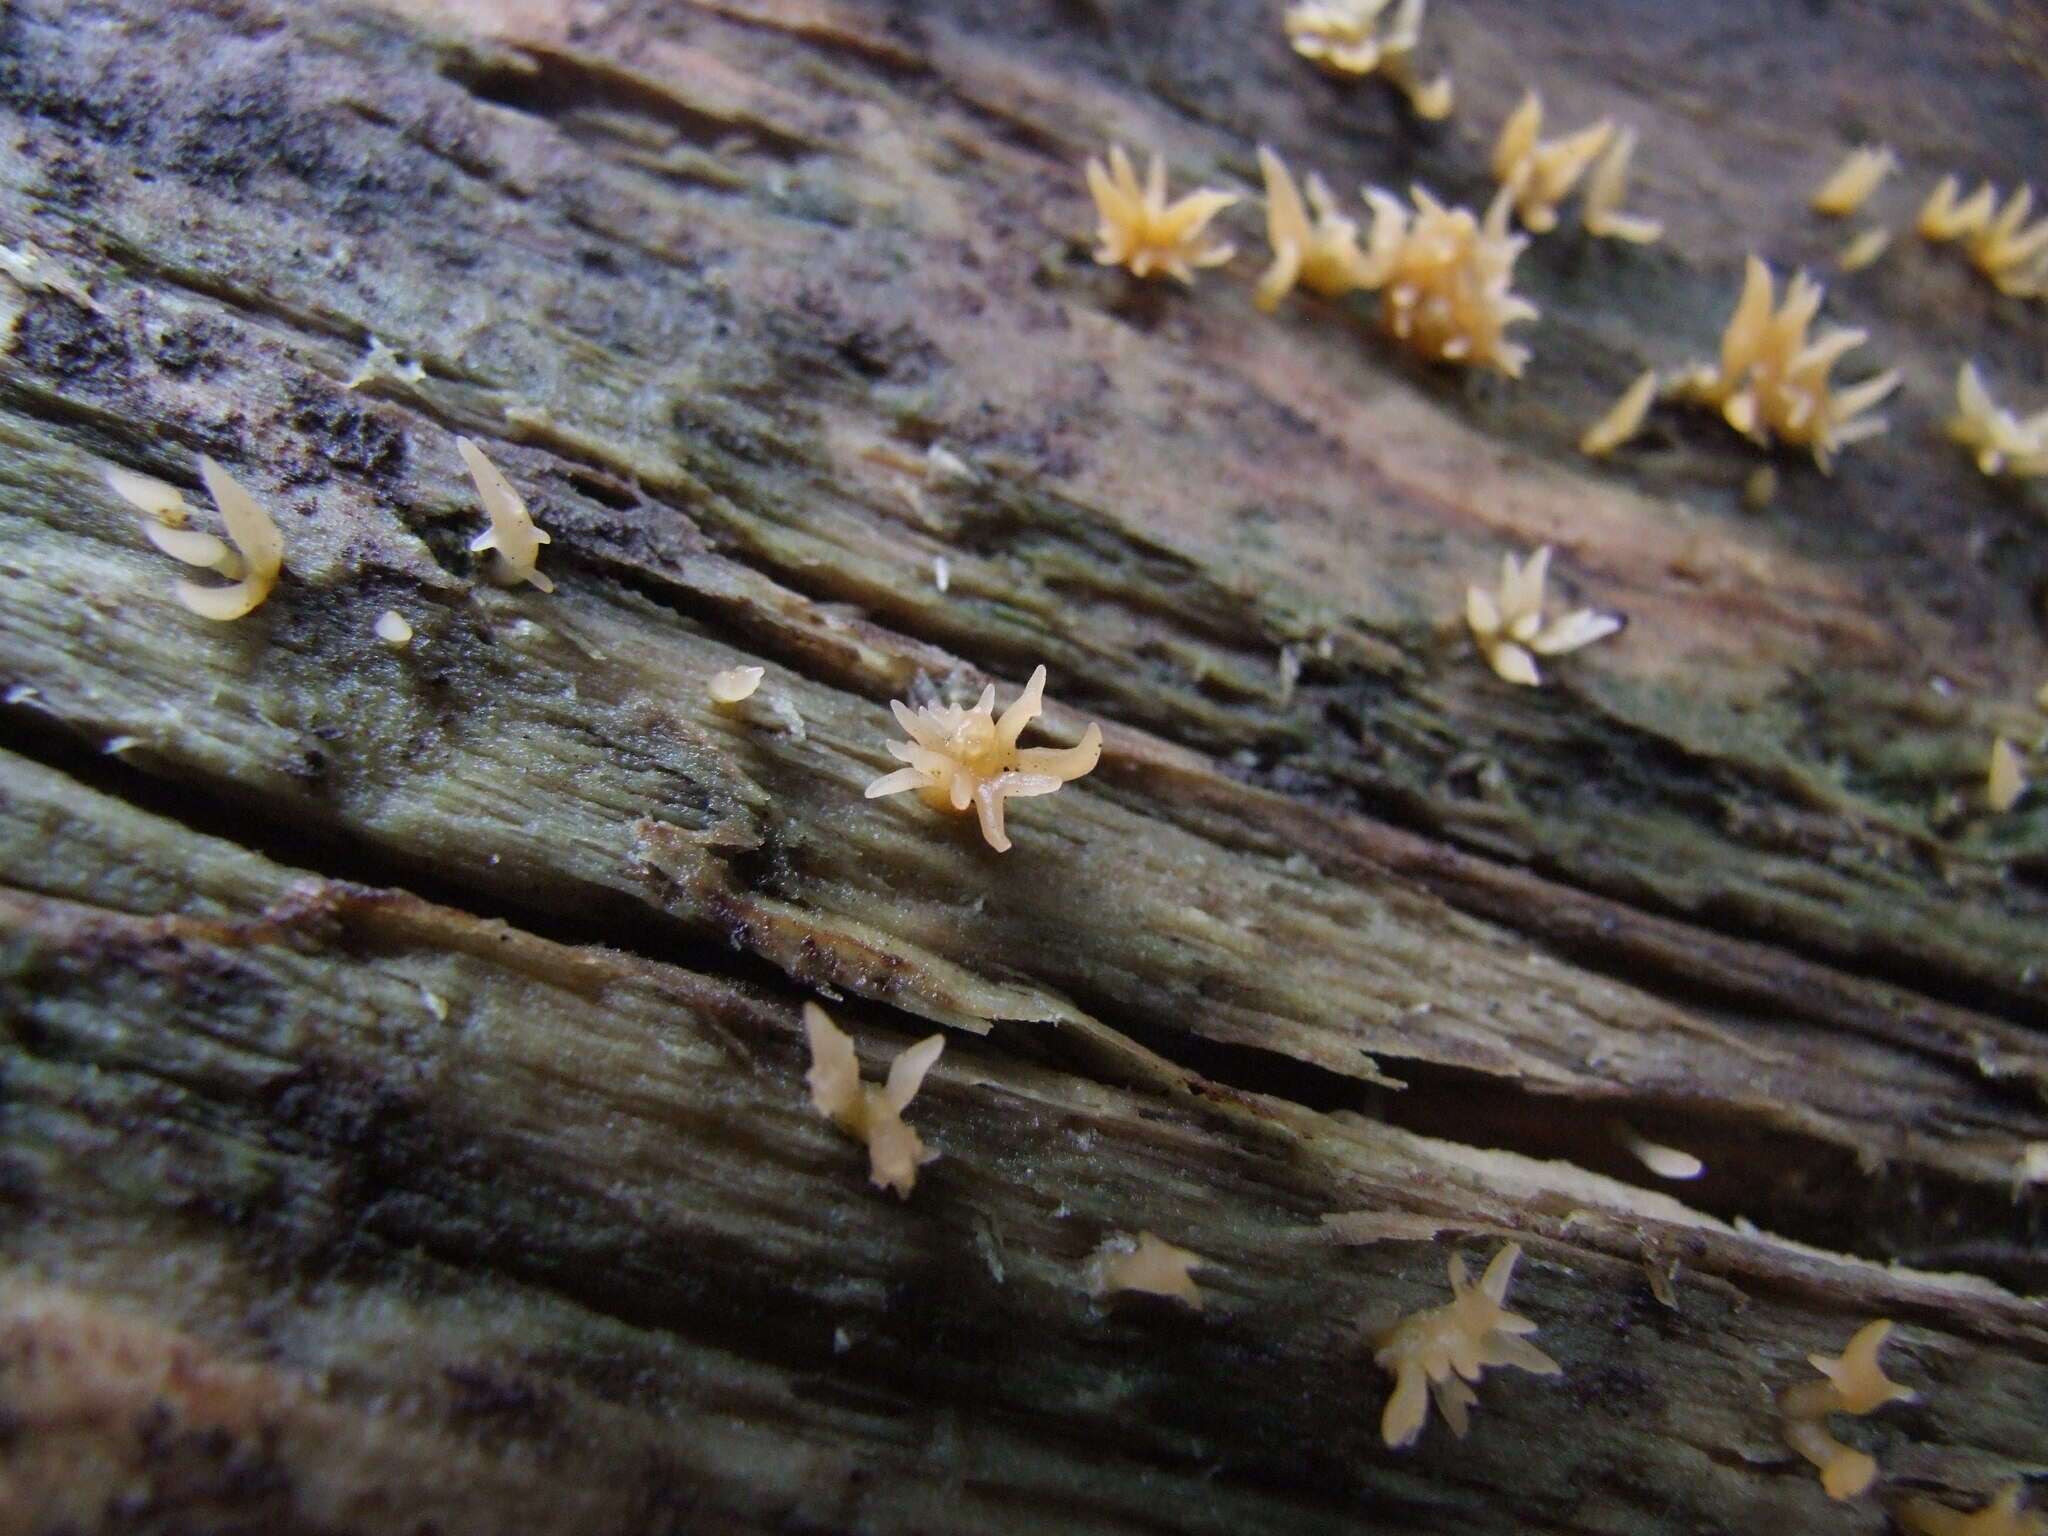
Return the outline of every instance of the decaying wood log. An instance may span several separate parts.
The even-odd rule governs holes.
[[[1758,451],[1707,418],[1660,414],[1649,441],[1594,467],[1571,444],[1638,368],[1711,355],[1747,250],[1822,268],[1841,238],[1804,200],[1850,143],[1886,138],[1921,182],[1952,168],[2011,184],[2040,156],[2048,95],[2026,18],[1693,10],[1642,27],[1571,6],[1445,5],[1428,33],[1460,84],[1450,123],[1414,124],[1390,91],[1315,75],[1262,8],[777,1],[16,2],[0,23],[0,235],[34,242],[76,286],[0,281],[0,1203],[0,1530],[1880,1530],[1900,1489],[1970,1500],[2048,1467],[2048,881],[2043,797],[1992,816],[1979,793],[1991,739],[2041,740],[2041,492],[1986,484],[1939,430],[1961,358],[2039,395],[2043,315],[1909,240],[1829,301],[1907,381],[1890,430],[1824,476],[1786,456],[1769,506],[1743,505]],[[1330,177],[1484,199],[1488,133],[1532,79],[1565,124],[1613,113],[1640,131],[1638,203],[1669,229],[1649,250],[1549,235],[1521,260],[1537,360],[1518,386],[1430,373],[1392,349],[1365,298],[1252,310],[1253,251],[1184,291],[1095,266],[1079,163],[1109,141],[1163,150],[1183,181],[1255,189],[1257,143]],[[888,701],[1005,696],[1042,661],[1053,676],[1042,742],[1105,728],[1096,774],[1012,809],[1009,853],[914,800],[860,798],[888,761]],[[1563,1375],[1489,1374],[1470,1437],[1385,1448],[1373,1330],[1445,1297],[1445,1258],[1525,1246],[1513,1298]],[[230,625],[190,615],[103,472],[123,465],[192,489],[199,452],[226,463],[283,525],[286,576],[264,606]],[[861,1149],[811,1109],[799,1004],[813,997],[853,1031],[870,1075],[936,1023],[949,1045],[909,1117],[939,1154],[904,1202],[869,1187]],[[1773,1395],[1877,1315],[1900,1322],[1887,1362],[1921,1397],[1841,1429],[1880,1455],[1879,1493],[1836,1505],[1780,1439]],[[1459,618],[1465,583],[1545,541],[1577,596],[1630,616],[1628,632],[1517,690],[1476,660]],[[477,437],[550,529],[551,594],[486,581],[457,433]],[[1205,1308],[1090,1293],[1089,1255],[1143,1229],[1199,1252]],[[1701,1177],[1667,1185],[1628,1148],[1640,1136],[1696,1155]],[[768,670],[751,700],[715,706],[705,679],[741,663]]]

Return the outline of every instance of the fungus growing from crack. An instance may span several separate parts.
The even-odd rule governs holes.
[[[1637,140],[1635,129],[1620,128],[1589,174],[1582,203],[1581,221],[1586,231],[1598,238],[1615,239],[1634,244],[1652,244],[1663,237],[1662,222],[1620,211],[1627,198],[1630,163]]]
[[[1306,204],[1286,166],[1269,147],[1262,145],[1257,150],[1266,190],[1268,240],[1274,259],[1254,291],[1254,303],[1260,310],[1271,311],[1297,283],[1324,298],[1337,298],[1364,285],[1365,259],[1358,245],[1359,223],[1338,213],[1335,199],[1321,177],[1311,171],[1305,179]]]
[[[1914,1402],[1918,1396],[1913,1390],[1886,1378],[1876,1359],[1894,1324],[1881,1318],[1866,1325],[1853,1336],[1840,1358],[1809,1353],[1808,1359],[1825,1380],[1798,1383],[1781,1392],[1782,1432],[1786,1445],[1818,1468],[1824,1490],[1834,1500],[1849,1500],[1867,1491],[1877,1476],[1877,1464],[1871,1456],[1836,1441],[1827,1429],[1827,1415],[1838,1412],[1860,1417],[1891,1401]]]
[[[1514,265],[1528,238],[1507,233],[1508,192],[1498,194],[1482,220],[1463,207],[1445,207],[1421,187],[1412,188],[1413,214],[1392,194],[1374,187],[1362,193],[1375,215],[1362,272],[1362,286],[1381,291],[1381,326],[1410,350],[1427,359],[1490,368],[1510,378],[1519,377],[1530,356],[1529,349],[1506,338],[1508,326],[1538,317],[1537,307],[1510,291]]]
[[[1615,135],[1613,122],[1606,118],[1576,133],[1547,141],[1540,138],[1544,110],[1540,96],[1532,87],[1504,123],[1493,150],[1492,168],[1495,178],[1512,199],[1521,224],[1532,233],[1547,233],[1557,225],[1557,205],[1568,195]]]
[[[2048,476],[2048,408],[2023,419],[1996,403],[1973,362],[1967,361],[1959,367],[1956,384],[1957,409],[1945,427],[1951,439],[1970,451],[1980,472],[1986,476],[2007,475],[2018,478]]]
[[[1889,146],[1861,146],[1851,151],[1815,192],[1810,204],[1815,211],[1831,217],[1847,217],[1858,210],[1900,162]]]
[[[1109,150],[1107,167],[1091,156],[1084,173],[1099,214],[1098,247],[1093,256],[1099,264],[1124,266],[1140,279],[1163,273],[1191,284],[1194,269],[1217,266],[1231,259],[1236,247],[1206,231],[1216,214],[1240,200],[1236,194],[1214,189],[1198,189],[1168,204],[1165,162],[1155,152],[1142,187],[1126,152],[1118,145]]]
[[[1542,682],[1534,657],[1560,655],[1582,648],[1623,629],[1625,620],[1584,607],[1547,624],[1543,618],[1544,594],[1552,548],[1547,544],[1520,563],[1512,554],[1504,554],[1497,596],[1474,584],[1467,589],[1466,618],[1476,643],[1496,674],[1509,683],[1534,687]]]
[[[1403,93],[1418,118],[1437,121],[1449,115],[1454,103],[1452,83],[1447,72],[1423,83],[1414,66],[1426,0],[1296,0],[1283,16],[1283,27],[1295,52],[1333,74],[1357,78],[1378,73]]]
[[[213,570],[229,579],[227,586],[205,586],[182,579],[174,592],[180,604],[199,616],[226,623],[247,615],[267,598],[281,572],[283,545],[280,529],[252,496],[209,456],[199,458],[200,473],[227,529],[233,547],[212,534],[184,526],[190,514],[179,491],[161,482],[116,467],[105,474],[108,487],[147,515],[144,533],[161,552],[194,567]]]
[[[1884,417],[1864,415],[1899,385],[1900,373],[1892,369],[1837,393],[1827,377],[1841,357],[1866,339],[1865,331],[1832,327],[1810,341],[1807,333],[1826,291],[1802,271],[1789,281],[1782,306],[1776,305],[1773,279],[1767,266],[1753,253],[1748,259],[1743,289],[1722,338],[1718,365],[1696,364],[1683,371],[1672,386],[1672,396],[1717,410],[1732,427],[1762,445],[1777,440],[1810,449],[1823,472],[1831,471],[1834,454],[1844,447],[1887,430]]]
[[[1040,665],[1015,701],[997,718],[994,713],[995,687],[990,683],[971,710],[955,705],[931,705],[915,711],[893,699],[890,707],[910,741],[886,743],[889,754],[907,765],[867,785],[866,799],[913,790],[933,809],[964,812],[973,807],[988,845],[1000,853],[1012,846],[1005,830],[1005,800],[1052,793],[1094,769],[1101,755],[1101,729],[1091,722],[1076,746],[1021,748],[1016,744],[1024,727],[1041,713],[1046,667]]]
[[[552,581],[537,570],[539,546],[552,542],[548,533],[536,525],[524,500],[473,440],[459,435],[455,442],[476,487],[491,526],[469,543],[472,552],[494,551],[491,572],[493,579],[507,586],[527,581],[546,593],[554,590]]]
[[[1909,1494],[1899,1500],[1893,1511],[1900,1524],[1915,1536],[2048,1536],[2048,1515],[2019,1507],[2024,1484],[2016,1478],[2004,1484],[1996,1496],[1980,1510],[1966,1515],[1923,1494]]]
[[[925,1076],[942,1055],[945,1037],[936,1033],[903,1050],[892,1063],[884,1084],[863,1083],[853,1042],[816,1002],[805,1002],[803,1013],[812,1063],[806,1078],[815,1109],[869,1148],[872,1184],[878,1188],[893,1188],[901,1199],[912,1193],[919,1168],[937,1157],[902,1119],[902,1113],[919,1091]]]
[[[757,690],[765,674],[765,668],[757,666],[743,666],[722,670],[712,675],[707,682],[707,691],[714,702],[720,705],[734,705],[751,697]]]
[[[1655,396],[1658,380],[1655,370],[1645,370],[1623,393],[1606,413],[1583,434],[1579,444],[1580,452],[1591,457],[1604,457],[1633,438],[1639,431]]]
[[[1205,1266],[1207,1262],[1194,1252],[1162,1240],[1148,1230],[1141,1230],[1135,1240],[1123,1233],[1107,1237],[1090,1258],[1087,1268],[1090,1289],[1100,1297],[1122,1292],[1138,1292],[1179,1300],[1197,1311],[1203,1308],[1204,1300],[1189,1271]]]
[[[1461,1257],[1453,1253],[1447,1266],[1454,1299],[1448,1303],[1404,1317],[1377,1337],[1376,1363],[1395,1375],[1395,1386],[1383,1413],[1381,1428],[1386,1445],[1405,1448],[1421,1436],[1431,1398],[1460,1439],[1469,1430],[1469,1408],[1478,1400],[1471,1387],[1489,1366],[1511,1366],[1540,1375],[1561,1374],[1560,1364],[1523,1338],[1539,1325],[1504,1308],[1505,1295],[1522,1248],[1511,1242],[1497,1253],[1476,1285],[1470,1281]]]
[[[1987,181],[1967,199],[1959,200],[1960,182],[1952,173],[1942,179],[1921,209],[1915,226],[1922,237],[1934,243],[1962,239],[1970,262],[2006,295],[2025,298],[2048,297],[2048,216],[2028,224],[2034,203],[2031,185],[2020,185],[2001,207],[1995,187]]]

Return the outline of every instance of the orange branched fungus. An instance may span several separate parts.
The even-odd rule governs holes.
[[[2023,184],[2000,206],[1996,190],[1988,181],[1967,199],[1959,201],[1960,182],[1953,174],[1943,178],[1922,208],[1916,226],[1923,238],[1937,242],[1961,239],[1972,264],[2006,294],[2027,299],[2048,296],[2048,217],[2027,223],[2033,208],[2033,189]]]
[[[1191,284],[1194,269],[1217,266],[1230,260],[1236,248],[1206,231],[1216,214],[1240,200],[1234,193],[1202,188],[1168,204],[1165,164],[1155,153],[1142,187],[1128,156],[1119,145],[1108,151],[1108,168],[1091,156],[1085,167],[1086,180],[1097,207],[1100,221],[1095,259],[1100,264],[1124,266],[1141,279],[1161,272]]]
[[[216,536],[184,526],[190,512],[175,487],[117,468],[105,476],[111,489],[149,516],[143,531],[160,551],[191,566],[212,569],[231,580],[228,586],[204,586],[180,579],[174,591],[179,602],[196,615],[223,622],[240,618],[258,607],[270,595],[282,568],[283,539],[277,525],[247,491],[208,456],[200,456],[200,473],[225,523],[233,548]]]
[[[1477,644],[1496,674],[1508,682],[1534,687],[1542,681],[1534,657],[1566,654],[1621,630],[1623,619],[1584,608],[1547,624],[1543,619],[1544,593],[1552,546],[1544,545],[1524,562],[1504,554],[1497,598],[1475,584],[1467,588],[1466,617]]]
[[[492,578],[508,586],[525,581],[545,592],[553,592],[553,582],[537,570],[539,546],[552,542],[548,533],[536,526],[524,500],[472,439],[458,435],[456,446],[470,473],[491,526],[470,542],[472,552],[495,551]]]
[[[868,799],[914,789],[931,808],[959,812],[975,808],[985,840],[998,852],[1012,846],[1005,830],[1005,800],[1048,794],[1095,769],[1101,755],[1101,727],[1091,722],[1079,743],[1069,748],[1021,748],[1016,744],[1023,728],[1041,713],[1046,668],[1040,665],[1016,700],[998,718],[994,715],[995,687],[988,684],[975,707],[929,706],[916,711],[892,699],[891,708],[910,741],[887,743],[889,753],[907,766],[873,781],[864,792]]]
[[[1775,439],[1810,449],[1824,473],[1839,449],[1887,429],[1884,418],[1863,415],[1897,387],[1901,376],[1892,369],[1836,394],[1827,377],[1841,357],[1867,338],[1862,330],[1833,327],[1810,341],[1807,333],[1826,291],[1802,271],[1789,282],[1782,308],[1775,305],[1773,278],[1761,259],[1751,254],[1741,295],[1723,336],[1719,366],[1696,364],[1682,373],[1672,387],[1673,396],[1716,409],[1738,431],[1765,445]]]
[[[1557,225],[1557,205],[1570,193],[1615,135],[1612,120],[1604,119],[1572,135],[1548,141],[1540,139],[1543,111],[1540,95],[1531,88],[1503,125],[1492,156],[1493,175],[1512,198],[1521,223],[1533,233],[1546,233]]]
[[[1258,155],[1266,188],[1268,240],[1274,259],[1253,294],[1258,309],[1271,311],[1297,283],[1324,298],[1336,298],[1365,285],[1366,266],[1358,244],[1359,224],[1337,212],[1335,199],[1321,178],[1311,171],[1305,180],[1307,206],[1285,165],[1270,148],[1260,145]]]
[[[803,1011],[812,1063],[806,1078],[816,1110],[869,1147],[872,1185],[891,1188],[903,1199],[913,1190],[919,1167],[936,1157],[902,1119],[902,1112],[917,1094],[925,1076],[943,1052],[944,1036],[935,1034],[905,1049],[892,1063],[886,1082],[879,1086],[862,1082],[853,1042],[816,1003],[806,1002]]]
[[[1462,1438],[1469,1430],[1469,1409],[1478,1399],[1468,1383],[1477,1383],[1488,1366],[1512,1366],[1541,1375],[1560,1374],[1561,1365],[1521,1336],[1534,1332],[1538,1324],[1505,1310],[1504,1299],[1522,1248],[1511,1242],[1494,1257],[1477,1285],[1471,1283],[1461,1257],[1454,1254],[1447,1265],[1454,1298],[1452,1302],[1405,1317],[1378,1337],[1375,1363],[1394,1374],[1397,1382],[1383,1413],[1381,1429],[1386,1445],[1398,1447],[1412,1444],[1422,1432],[1431,1398],[1456,1435]]]
[[[1382,326],[1423,358],[1491,368],[1509,377],[1519,377],[1530,356],[1527,348],[1506,339],[1507,326],[1538,317],[1537,307],[1510,291],[1514,264],[1528,239],[1507,234],[1508,193],[1497,195],[1482,221],[1465,208],[1446,208],[1421,187],[1415,187],[1413,214],[1391,192],[1367,187],[1363,195],[1375,214],[1363,271],[1363,286],[1382,292]]]
[[[1140,1231],[1135,1241],[1121,1234],[1110,1236],[1100,1245],[1088,1264],[1091,1288],[1101,1296],[1128,1291],[1174,1298],[1200,1311],[1204,1300],[1189,1272],[1207,1263],[1196,1253],[1167,1242],[1148,1231]]]
[[[1872,1456],[1837,1442],[1827,1429],[1827,1415],[1838,1412],[1860,1417],[1891,1401],[1916,1401],[1916,1392],[1885,1377],[1876,1357],[1894,1324],[1880,1318],[1859,1330],[1839,1358],[1810,1353],[1808,1360],[1826,1379],[1796,1384],[1780,1394],[1785,1444],[1818,1468],[1824,1490],[1832,1499],[1845,1500],[1864,1494],[1876,1479],[1877,1465]]]
[[[1453,87],[1447,73],[1425,83],[1416,74],[1413,56],[1418,45],[1426,0],[1296,0],[1283,17],[1283,26],[1296,53],[1335,74],[1357,77],[1378,73],[1404,93],[1417,116],[1429,120],[1443,119],[1453,108]]]

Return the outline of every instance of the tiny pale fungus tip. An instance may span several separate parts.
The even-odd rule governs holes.
[[[1162,1240],[1148,1230],[1140,1230],[1135,1240],[1120,1233],[1106,1238],[1091,1257],[1088,1266],[1089,1288],[1100,1297],[1122,1292],[1136,1292],[1175,1299],[1201,1311],[1205,1301],[1189,1272],[1207,1263],[1195,1252]]]
[[[1831,217],[1846,217],[1859,210],[1886,177],[1899,166],[1897,156],[1888,146],[1862,146],[1851,151],[1815,192],[1811,204],[1815,211]]]
[[[2001,815],[2012,810],[2026,793],[2028,783],[2019,754],[2009,739],[2002,735],[1995,738],[1988,760],[1985,787],[1985,801],[1991,811]]]
[[[805,1002],[803,1013],[811,1060],[806,1080],[815,1109],[869,1148],[872,1185],[891,1189],[905,1200],[913,1190],[919,1168],[937,1157],[901,1117],[921,1088],[924,1078],[943,1053],[944,1037],[936,1033],[908,1047],[895,1058],[882,1085],[863,1083],[853,1042],[816,1002]]]
[[[1847,274],[1865,269],[1875,263],[1889,247],[1892,239],[1891,231],[1881,226],[1872,226],[1861,231],[1844,244],[1837,258],[1839,268]]]
[[[392,649],[401,649],[409,645],[414,636],[414,628],[407,619],[395,610],[387,610],[380,614],[373,626],[376,637]]]
[[[715,672],[707,681],[707,691],[714,702],[721,705],[733,705],[748,699],[756,692],[765,674],[765,668],[758,666],[740,666]]]
[[[1652,1173],[1660,1178],[1677,1181],[1697,1178],[1705,1172],[1705,1165],[1696,1157],[1679,1149],[1654,1142],[1644,1137],[1624,1121],[1616,1120],[1610,1128],[1617,1142],[1634,1156]]]
[[[1012,846],[1005,830],[1005,800],[1049,794],[1093,770],[1101,758],[1101,727],[1091,722],[1076,746],[1020,748],[1017,741],[1024,727],[1042,712],[1046,668],[1040,664],[1017,698],[998,718],[994,713],[995,686],[988,685],[973,708],[934,704],[915,711],[893,699],[890,707],[909,740],[885,744],[890,755],[906,765],[867,785],[865,799],[915,790],[932,809],[961,813],[973,808],[988,846],[1001,853]]]
[[[1634,380],[1604,415],[1585,432],[1579,443],[1580,452],[1590,457],[1604,457],[1634,438],[1638,434],[1656,395],[1658,376],[1655,369],[1645,371]]]
[[[459,435],[455,441],[490,522],[490,527],[470,542],[472,552],[493,551],[492,576],[503,585],[515,585],[524,580],[546,593],[554,591],[552,580],[537,570],[539,547],[552,541],[548,533],[536,525],[524,500],[472,439]]]
[[[1453,1253],[1447,1264],[1453,1295],[1451,1302],[1404,1317],[1378,1336],[1375,1363],[1395,1375],[1395,1386],[1383,1413],[1381,1427],[1384,1443],[1397,1448],[1412,1445],[1423,1432],[1431,1399],[1459,1439],[1469,1431],[1469,1409],[1478,1401],[1472,1386],[1489,1366],[1510,1366],[1540,1375],[1560,1375],[1562,1366],[1522,1336],[1535,1332],[1537,1323],[1505,1310],[1505,1296],[1522,1249],[1512,1242],[1498,1251],[1475,1286],[1470,1280],[1461,1256]]]
[[[1841,1501],[1861,1496],[1876,1479],[1878,1467],[1872,1456],[1837,1442],[1827,1428],[1827,1416],[1838,1412],[1860,1417],[1892,1401],[1916,1402],[1916,1392],[1886,1377],[1876,1359],[1894,1324],[1879,1318],[1859,1329],[1839,1358],[1809,1353],[1808,1360],[1824,1379],[1797,1383],[1780,1393],[1781,1429],[1785,1444],[1816,1467],[1828,1497]]]
[[[1637,138],[1634,128],[1622,127],[1589,173],[1582,205],[1581,220],[1584,228],[1597,238],[1613,239],[1634,244],[1652,244],[1663,238],[1662,222],[1621,211],[1627,196],[1630,166]]]
[[[1107,167],[1092,156],[1085,164],[1085,178],[1099,214],[1098,247],[1093,256],[1099,264],[1123,266],[1141,279],[1164,273],[1186,284],[1192,283],[1194,270],[1228,263],[1236,247],[1206,230],[1215,215],[1240,200],[1237,194],[1214,189],[1198,189],[1168,204],[1165,161],[1154,153],[1143,185],[1122,146],[1110,147]]]
[[[165,482],[118,465],[111,465],[102,473],[106,485],[125,501],[155,521],[169,528],[178,529],[185,527],[191,513],[179,489]]]
[[[1986,476],[2006,475],[2015,478],[2048,477],[2048,408],[2022,419],[1996,402],[1972,361],[1959,366],[1956,384],[1956,412],[1946,424],[1949,437],[1972,453],[1979,472]]]
[[[1619,616],[1583,608],[1546,623],[1543,613],[1551,546],[1544,545],[1523,561],[1504,553],[1500,584],[1493,595],[1475,584],[1467,588],[1466,619],[1476,644],[1496,674],[1504,680],[1522,686],[1539,686],[1542,680],[1534,658],[1560,655],[1582,648],[1621,630],[1626,622]]]

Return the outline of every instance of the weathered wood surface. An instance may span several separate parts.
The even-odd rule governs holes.
[[[683,5],[73,7],[17,3],[0,34],[0,229],[59,255],[98,305],[21,294],[0,376],[0,908],[6,1015],[0,1494],[25,1528],[512,1529],[1880,1530],[1879,1501],[1835,1507],[1776,1439],[1769,1394],[1873,1314],[1900,1318],[1899,1370],[1926,1398],[1865,1426],[1890,1476],[1967,1494],[2048,1466],[2047,1248],[2026,1148],[2048,1141],[2048,810],[1982,817],[1968,800],[1994,730],[2040,735],[2040,495],[1987,488],[1938,434],[1957,360],[2039,395],[2043,322],[1938,254],[1903,248],[1831,301],[1909,375],[1892,430],[1825,479],[1786,460],[1772,509],[1740,509],[1753,449],[1682,419],[1615,469],[1589,469],[1569,445],[1638,365],[1709,354],[1745,249],[1821,263],[1841,234],[1802,212],[1805,189],[1865,133],[1891,139],[1924,181],[1951,164],[2013,181],[2043,143],[2045,91],[2020,21],[1710,7],[1631,29],[1624,13],[1464,4],[1432,23],[1464,105],[1441,130],[1300,69],[1266,14],[1236,7]],[[1563,124],[1613,110],[1643,131],[1638,204],[1672,228],[1650,253],[1545,241],[1522,265],[1545,314],[1523,386],[1465,385],[1406,365],[1355,309],[1249,309],[1250,251],[1191,293],[1136,290],[1088,262],[1077,161],[1110,138],[1166,150],[1180,174],[1246,183],[1258,139],[1343,182],[1414,177],[1477,196],[1485,133],[1533,78]],[[865,803],[895,695],[1019,679],[1051,666],[1050,739],[1105,722],[1099,773],[1015,811],[1008,855],[910,801]],[[1445,1245],[1530,1247],[1515,1293],[1565,1377],[1489,1377],[1471,1440],[1386,1452],[1363,1326],[1440,1298]],[[226,628],[190,617],[99,472],[117,462],[191,485],[194,451],[213,452],[282,513],[289,571],[266,607]],[[867,1188],[858,1151],[807,1108],[797,1002],[834,996],[873,1061],[938,1022],[957,1029],[913,1120],[942,1155],[903,1206]],[[1582,597],[1629,612],[1631,630],[1525,693],[1491,678],[1454,624],[1464,582],[1545,539]],[[553,597],[478,583],[457,430],[482,437],[552,530]],[[1104,1234],[1143,1226],[1207,1254],[1205,1314],[1091,1302],[1081,1264]],[[1676,1203],[1612,1139],[1619,1120],[1706,1159]],[[1320,1215],[1407,1212],[1443,1240],[1336,1244]],[[712,709],[702,679],[753,659],[770,677],[738,712]],[[372,335],[425,367],[349,387]],[[931,442],[968,457],[971,483],[927,476]],[[388,606],[420,631],[402,654],[370,633]],[[1677,1266],[1676,1312],[1653,1301],[1645,1269]]]

